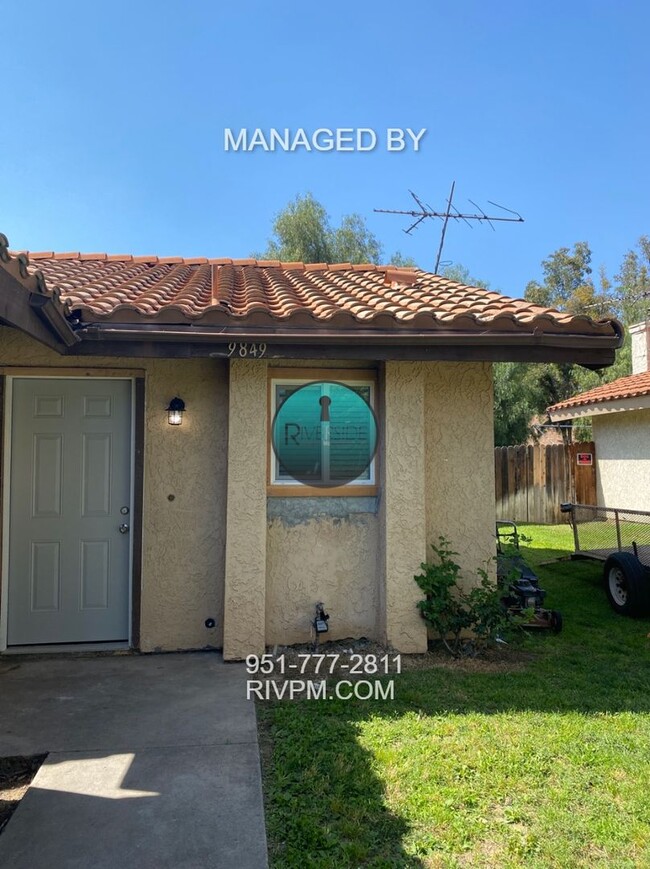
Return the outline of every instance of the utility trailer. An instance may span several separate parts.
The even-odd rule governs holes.
[[[650,512],[579,504],[563,503],[560,511],[568,514],[573,531],[575,551],[571,558],[593,560],[603,562],[603,578],[605,590],[611,606],[616,612],[626,616],[639,617],[650,615]]]

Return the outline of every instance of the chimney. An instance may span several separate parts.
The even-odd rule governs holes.
[[[644,373],[650,370],[650,320],[635,324],[629,327],[629,332],[631,336],[632,366],[632,374],[639,374]]]

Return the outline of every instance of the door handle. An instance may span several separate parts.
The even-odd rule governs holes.
[[[129,525],[124,523],[123,523],[119,525],[119,532],[122,534],[127,534],[129,531]]]

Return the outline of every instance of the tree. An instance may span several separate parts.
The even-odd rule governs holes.
[[[300,261],[310,263],[327,262],[372,263],[379,264],[382,260],[382,246],[374,234],[368,229],[365,219],[360,214],[351,214],[343,217],[338,227],[333,227],[325,207],[310,193],[299,195],[277,214],[273,224],[273,234],[264,253],[253,255],[258,259],[267,259],[287,261]],[[396,266],[415,266],[414,261],[397,252],[389,261]]]
[[[539,305],[557,308],[572,314],[584,314],[595,319],[613,315],[616,309],[616,304],[611,292],[611,287],[603,271],[601,271],[601,287],[597,289],[591,276],[592,272],[591,264],[592,254],[587,242],[582,241],[574,244],[572,252],[568,247],[561,247],[542,262],[544,280],[541,284],[536,281],[529,282],[525,290],[524,296],[527,300]]]
[[[573,248],[561,247],[542,262],[543,282],[533,281],[528,283],[524,296],[527,300],[545,307],[553,307],[569,313],[599,319],[617,314],[617,302],[604,269],[600,270],[598,288],[592,277],[592,253],[587,241],[574,243]],[[538,406],[536,411],[543,414],[546,407],[610,379],[607,375],[600,376],[575,364],[565,363],[544,363],[534,367],[535,390],[534,399]]]
[[[570,396],[627,374],[630,370],[629,338],[617,356],[615,364],[602,372],[594,372],[574,364],[544,363],[497,363],[493,366],[494,384],[495,443],[500,446],[525,442],[532,434],[530,424],[534,416],[544,417],[547,406]],[[531,281],[526,287],[525,298],[537,304],[591,317],[596,319],[616,314],[619,307],[615,293],[605,273],[601,268],[597,287],[592,277],[591,251],[587,242],[578,242],[572,248],[561,247],[542,262],[543,282]],[[488,287],[486,283],[472,277],[466,267],[456,264],[444,271],[445,276],[468,285]],[[640,267],[634,274],[637,287],[643,275]],[[583,425],[576,436],[585,438],[589,431]]]
[[[390,264],[397,267],[412,268],[416,268],[417,264],[413,258],[403,256],[401,252],[398,249],[390,258]]]
[[[489,289],[489,283],[481,279],[472,277],[469,269],[460,263],[454,263],[443,268],[441,275],[449,279],[468,286],[480,287],[485,289]]]
[[[332,232],[326,210],[310,193],[303,197],[299,196],[291,202],[276,216],[273,226],[273,234],[264,253],[255,255],[259,259],[273,259],[286,261],[323,262],[330,262],[331,250],[331,236]]]
[[[357,214],[352,214],[343,217],[340,227],[331,232],[331,246],[333,258],[330,262],[340,262],[359,263],[368,262],[377,263],[381,260],[382,248],[375,236],[369,231],[363,218]]]
[[[624,322],[628,326],[648,318],[650,309],[650,237],[643,235],[639,239],[635,248],[628,251],[625,255],[619,271],[615,277],[617,294],[620,301],[621,315]]]
[[[524,443],[531,436],[530,423],[532,418],[538,414],[543,400],[540,396],[540,388],[534,373],[534,366],[524,363],[504,362],[493,365],[494,392],[494,437],[496,446],[505,446]]]

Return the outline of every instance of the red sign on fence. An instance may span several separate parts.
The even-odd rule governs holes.
[[[577,453],[577,464],[583,466],[593,466],[593,453]]]

